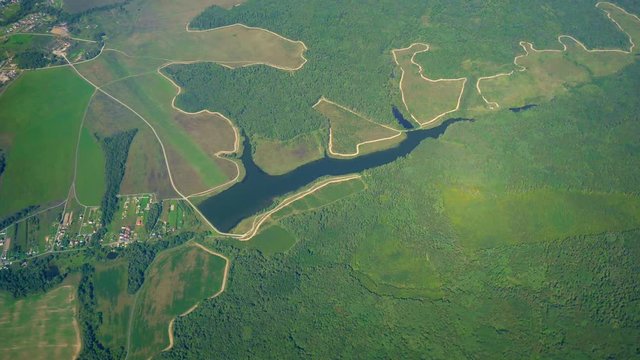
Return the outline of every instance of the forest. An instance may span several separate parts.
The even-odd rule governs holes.
[[[67,272],[61,272],[54,262],[55,256],[49,255],[47,256],[35,258],[27,267],[18,266],[14,266],[7,269],[0,270],[0,289],[9,292],[15,297],[24,297],[31,294],[45,292],[57,285],[66,277]]]
[[[619,213],[626,205],[621,201],[614,210],[605,210],[601,201],[566,200],[561,209],[567,216],[562,227],[576,230],[568,236],[554,237],[553,225],[525,215],[509,226],[523,232],[532,224],[541,230],[486,246],[464,235],[452,220],[452,204],[445,195],[452,189],[462,189],[498,207],[501,197],[527,194],[528,207],[549,207],[549,198],[538,196],[542,188],[560,196],[577,193],[595,198],[621,196],[637,206],[639,196],[637,170],[640,165],[638,136],[640,105],[629,90],[640,88],[640,65],[632,65],[616,76],[596,79],[594,83],[574,88],[550,102],[516,113],[507,110],[478,117],[476,121],[454,124],[440,139],[425,141],[406,158],[363,173],[367,190],[321,209],[287,218],[280,223],[300,240],[289,252],[267,257],[255,250],[237,247],[229,240],[216,241],[212,246],[231,258],[230,286],[221,296],[206,302],[189,315],[175,321],[175,347],[161,357],[171,359],[214,356],[244,358],[260,353],[276,358],[396,357],[467,358],[635,358],[640,334],[638,264],[636,260],[640,253],[640,223],[636,222],[615,229],[612,221],[596,228],[575,214],[586,208],[608,217]],[[497,234],[502,226],[487,221],[480,226],[494,226]],[[527,209],[511,208],[513,214]]]
[[[137,128],[131,130],[117,133],[111,136],[101,139],[101,143],[105,156],[106,190],[101,203],[102,216],[101,221],[104,228],[111,223],[114,214],[118,206],[118,200],[117,196],[120,191],[120,186],[125,173],[125,169],[129,148],[137,132]]]

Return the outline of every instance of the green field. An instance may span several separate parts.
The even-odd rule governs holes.
[[[98,141],[95,136],[90,133],[86,127],[83,127],[80,137],[77,158],[76,192],[79,201],[88,206],[99,206],[105,191],[105,161],[104,154]]]
[[[0,97],[0,142],[2,147],[8,150],[6,168],[0,188],[0,216],[4,216],[30,205],[43,204],[62,200],[66,197],[73,174],[74,159],[79,126],[92,93],[92,88],[67,68],[27,72],[16,80]]]
[[[148,120],[155,127],[163,141],[170,146],[167,150],[173,176],[179,189],[189,194],[203,191],[227,181],[227,176],[214,159],[193,141],[185,130],[180,127],[174,119],[178,112],[171,108],[172,100],[176,93],[176,89],[168,81],[158,74],[154,73],[124,80],[107,86],[104,90],[117,98],[121,99]]]
[[[264,171],[272,175],[280,175],[289,172],[302,165],[324,157],[326,140],[323,131],[318,131],[307,133],[286,141],[273,140],[265,138],[256,137],[254,146],[255,152],[253,155],[254,162]]]
[[[129,150],[124,178],[121,187],[121,194],[131,194],[155,192],[162,198],[175,195],[169,182],[165,163],[159,143],[150,128],[129,110],[103,94],[98,93],[93,98],[88,108],[84,125],[91,134],[97,134],[101,137],[108,137],[118,132],[138,129]]]
[[[99,337],[102,343],[108,348],[115,349],[125,346],[127,339],[127,334],[129,323],[129,317],[134,297],[127,292],[127,261],[118,260],[114,262],[100,264],[96,267],[95,280],[94,285],[97,310],[102,313],[102,322],[99,329]]]
[[[17,300],[5,293],[0,294],[0,306],[3,310],[0,316],[0,334],[2,341],[0,348],[4,357],[12,359],[23,359],[46,358],[68,359],[76,357],[80,349],[80,341],[75,315],[77,303],[75,286],[69,285],[63,285],[44,294],[31,296],[25,299]]]
[[[366,153],[384,149],[400,142],[405,137],[399,131],[387,126],[383,126],[364,117],[346,108],[332,102],[328,101],[323,98],[318,103],[314,105],[314,108],[323,114],[329,120],[331,131],[330,136],[332,156],[355,156]],[[365,142],[374,142],[368,144]]]
[[[256,249],[266,256],[272,256],[275,254],[287,252],[298,240],[289,232],[284,228],[278,225],[273,225],[263,230],[256,236],[249,241],[239,243],[238,246],[243,247]]]
[[[169,341],[167,333],[170,321],[217,292],[220,288],[226,262],[221,258],[211,254],[194,245],[187,245],[182,247],[164,252],[158,256],[147,272],[145,283],[137,300],[134,315],[129,356],[134,359],[147,358],[156,354],[169,345]]]
[[[460,245],[463,249],[471,251],[509,244],[516,245],[521,243],[556,240],[584,234],[597,234],[609,231],[623,231],[640,227],[640,197],[618,193],[608,194],[544,189],[521,192],[496,193],[479,189],[460,189],[452,188],[445,191],[443,195],[445,211],[460,234]]]

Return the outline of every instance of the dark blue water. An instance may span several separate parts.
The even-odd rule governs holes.
[[[392,113],[394,117],[404,129],[412,129],[413,125],[410,121],[406,119],[396,106],[392,106]]]
[[[243,155],[241,159],[246,169],[246,174],[243,181],[220,193],[207,199],[200,204],[199,208],[207,219],[221,231],[228,232],[242,220],[255,214],[272,205],[275,198],[297,190],[324,176],[337,176],[360,172],[389,163],[410,153],[426,138],[437,138],[444,133],[449,126],[459,121],[474,121],[470,119],[448,119],[439,126],[434,128],[410,131],[406,133],[407,138],[396,147],[350,159],[335,159],[326,157],[304,165],[286,174],[276,176],[268,175],[255,165],[251,156],[252,151],[249,142],[245,142]]]
[[[515,113],[522,112],[520,111],[525,111],[538,106],[537,104],[527,104],[527,105],[520,107],[509,108],[509,110]]]

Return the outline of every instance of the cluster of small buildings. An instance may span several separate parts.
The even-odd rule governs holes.
[[[119,242],[126,243],[130,242],[131,240],[132,231],[130,227],[128,226],[123,226],[120,231],[119,238]]]
[[[19,73],[17,70],[13,69],[9,70],[6,70],[0,71],[0,85],[4,85],[4,84],[9,82],[17,77]]]
[[[9,34],[15,32],[26,32],[31,30],[45,19],[46,14],[39,12],[37,13],[30,14],[19,20],[7,26],[5,33]]]

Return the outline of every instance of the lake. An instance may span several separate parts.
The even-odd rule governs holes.
[[[364,155],[351,159],[337,159],[326,157],[303,165],[286,174],[275,176],[267,174],[257,167],[251,156],[252,151],[249,141],[245,141],[243,155],[241,159],[246,170],[246,174],[243,180],[226,190],[203,201],[198,207],[205,217],[220,231],[228,232],[242,220],[258,213],[272,205],[274,200],[278,197],[295,191],[307,185],[324,176],[337,176],[361,172],[365,170],[387,164],[410,153],[426,138],[437,138],[444,133],[448,127],[457,122],[474,120],[457,118],[444,121],[440,126],[433,128],[408,131],[406,139],[395,147],[385,150]]]

